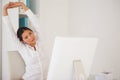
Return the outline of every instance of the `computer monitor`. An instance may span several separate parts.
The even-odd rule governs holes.
[[[88,78],[90,72],[94,56],[96,50],[97,42],[98,44],[98,39],[93,37],[57,37],[56,36],[55,41],[52,54],[51,59],[50,66],[49,64],[48,76],[47,80],[73,80],[74,71],[73,68],[73,61],[76,60],[81,60],[84,67],[85,73]]]

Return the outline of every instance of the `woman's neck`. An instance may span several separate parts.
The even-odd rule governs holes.
[[[36,43],[31,44],[29,45],[34,48],[35,52],[36,50],[36,46],[35,48]]]

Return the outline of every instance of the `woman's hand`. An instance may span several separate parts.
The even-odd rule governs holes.
[[[7,8],[8,10],[10,8],[9,4],[6,4],[3,9],[3,15],[5,16],[9,15],[8,14]]]

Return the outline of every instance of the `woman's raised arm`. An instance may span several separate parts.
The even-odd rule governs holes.
[[[22,44],[17,37],[16,32],[13,28],[13,24],[12,26],[10,19],[8,15],[8,9],[14,8],[14,6],[10,3],[6,4],[3,8],[3,21],[5,25],[6,30],[9,30],[6,32],[9,32],[9,36],[13,36],[12,37],[17,48],[18,46],[20,48],[21,45],[22,47]]]

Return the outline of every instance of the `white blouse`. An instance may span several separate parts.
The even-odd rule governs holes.
[[[42,39],[42,31],[41,31],[39,23],[36,17],[30,9],[28,9],[25,13],[28,17],[34,29],[36,34],[35,37],[36,35],[36,41],[37,39],[36,43],[35,48],[36,46],[36,52],[33,47],[32,47],[27,44],[23,44],[22,41],[21,43],[17,37],[16,33],[13,29],[13,28],[9,19],[9,16],[4,16],[4,21],[7,28],[9,28],[11,35],[14,39],[15,44],[17,47],[18,52],[19,52],[22,57],[24,61],[26,66],[26,70],[24,75],[23,76],[24,79],[27,80],[35,80],[33,79],[37,80],[46,80],[46,76],[42,76],[47,72],[44,72],[43,68],[45,67],[42,65],[46,64],[46,59],[44,55],[44,53],[42,49],[43,48],[41,43]],[[32,79],[32,77],[33,77],[35,78]]]

